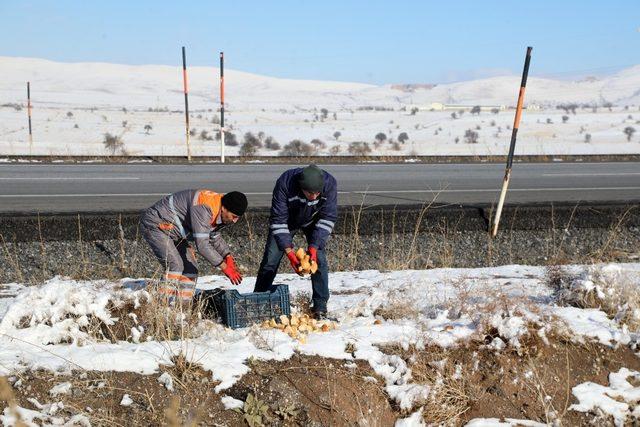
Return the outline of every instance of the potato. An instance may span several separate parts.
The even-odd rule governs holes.
[[[305,256],[305,252],[303,248],[299,248],[295,253],[296,257],[300,260]]]
[[[299,336],[298,341],[302,344],[306,344],[307,338],[307,336],[303,334]]]
[[[380,319],[377,319],[374,321],[374,325],[378,325],[382,324],[382,321]]]
[[[314,261],[312,261],[310,267],[310,272],[311,274],[315,274],[317,272],[318,268],[318,264]]]
[[[292,315],[290,320],[290,324],[293,326],[297,326],[300,325],[300,320],[298,316],[296,315]]]
[[[281,315],[280,318],[279,317],[281,323],[286,326],[290,324],[289,318],[285,315]]]
[[[331,329],[329,325],[327,324],[323,324],[321,327],[322,332],[327,332]]]
[[[269,322],[269,326],[273,328],[276,327],[277,323],[276,324],[275,318],[274,320],[273,318],[268,321]]]

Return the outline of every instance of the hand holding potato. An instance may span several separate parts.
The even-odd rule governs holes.
[[[317,261],[313,259],[310,253],[306,253],[303,248],[299,248],[295,253],[296,258],[300,262],[297,268],[297,272],[302,275],[307,274],[313,274],[317,271],[318,267]]]

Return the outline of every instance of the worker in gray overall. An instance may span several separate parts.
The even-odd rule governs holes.
[[[141,234],[150,246],[154,254],[165,269],[165,275],[158,291],[172,299],[190,300],[193,296],[198,275],[198,267],[195,255],[195,250],[214,266],[219,268],[229,279],[232,284],[237,285],[243,280],[228,246],[219,233],[226,226],[235,223],[245,213],[248,204],[246,196],[240,192],[234,191],[223,195],[206,189],[193,189],[180,191],[166,196],[144,211],[140,221]]]

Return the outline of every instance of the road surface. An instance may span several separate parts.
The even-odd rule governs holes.
[[[146,208],[167,193],[189,188],[207,188],[220,192],[237,190],[247,193],[251,207],[269,207],[274,182],[283,171],[294,165],[252,164],[233,165],[207,164],[188,165],[182,164],[5,164],[0,166],[0,213],[35,212],[42,213],[128,211]],[[372,164],[321,165],[338,179],[340,205],[412,205],[433,201],[440,204],[489,205],[497,202],[504,173],[504,164]],[[514,164],[509,191],[506,204],[526,204],[546,202],[615,202],[640,202],[640,163],[634,162],[615,163],[546,163]]]

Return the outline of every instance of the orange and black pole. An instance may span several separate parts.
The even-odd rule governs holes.
[[[496,214],[491,232],[492,237],[496,236],[503,206],[511,174],[512,164],[515,148],[517,136],[522,110],[525,91],[529,68],[531,56],[532,47],[527,47],[525,62],[522,77],[518,100],[512,133],[509,152],[507,162],[500,199],[497,207]]]
[[[186,131],[186,139],[187,147],[188,161],[191,161],[190,138],[189,112],[188,101],[188,83],[187,78],[186,57],[185,48],[183,45],[182,50],[183,72],[184,98],[185,100],[185,109]]]
[[[224,118],[224,53],[220,51],[220,104],[221,102],[220,111],[220,122],[221,156],[221,163],[225,163],[225,141]]]
[[[27,82],[27,105],[28,119],[29,141],[29,145],[30,155],[32,151],[33,140],[32,133],[32,109],[30,93],[30,82]]]

